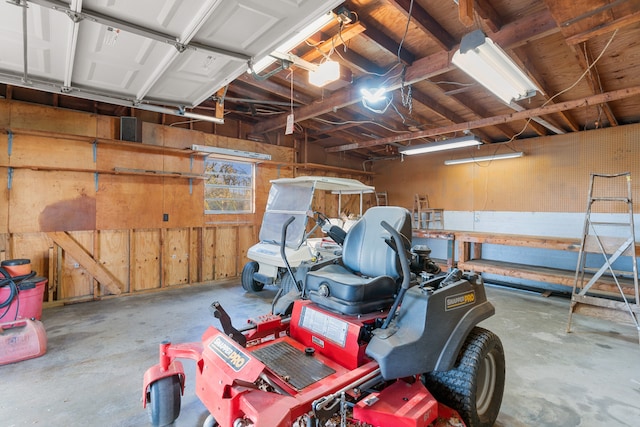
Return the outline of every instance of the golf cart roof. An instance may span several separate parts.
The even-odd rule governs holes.
[[[366,185],[357,180],[348,178],[342,178],[323,176],[302,176],[294,178],[282,178],[271,180],[271,183],[278,184],[282,184],[311,187],[311,186],[315,185],[315,189],[330,191],[336,194],[354,194],[373,193],[376,189],[372,186]]]

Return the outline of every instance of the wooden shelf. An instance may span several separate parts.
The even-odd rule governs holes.
[[[192,150],[188,148],[183,149],[170,147],[166,147],[139,142],[134,142],[79,135],[52,132],[18,128],[13,129],[1,128],[0,133],[19,135],[26,135],[50,138],[71,140],[84,142],[92,144],[102,144],[117,147],[124,147],[128,149],[166,153],[174,155],[204,157],[211,154]]]
[[[199,174],[171,171],[145,170],[141,169],[121,168],[116,167],[112,170],[91,169],[85,168],[45,167],[41,166],[25,165],[13,166],[0,164],[0,167],[15,169],[24,169],[38,171],[67,172],[76,172],[93,173],[115,175],[139,175],[161,177],[170,177],[196,179],[207,179],[204,175]]]
[[[179,172],[164,171],[152,170],[137,169],[127,168],[122,168],[116,167],[113,171],[114,174],[119,175],[123,174],[126,175],[142,175],[146,176],[167,177],[189,178],[192,179],[207,179],[204,175],[200,174]]]
[[[472,270],[479,273],[487,273],[541,282],[561,285],[569,287],[573,287],[575,275],[575,271],[546,267],[482,259],[475,259],[463,262],[458,262],[458,268],[465,270]],[[613,278],[607,277],[603,277],[592,286],[591,290],[610,295],[620,295]],[[624,294],[630,297],[634,297],[633,281],[624,279],[620,281]],[[584,275],[588,279],[593,275]]]

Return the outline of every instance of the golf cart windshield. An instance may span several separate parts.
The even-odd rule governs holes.
[[[287,230],[287,237],[286,246],[293,248],[297,248],[303,243],[307,222],[307,211],[310,207],[314,189],[312,185],[308,186],[303,186],[280,184],[274,182],[271,187],[263,220],[260,232],[260,241],[279,244],[281,243],[282,231],[282,225],[292,216],[296,218],[289,226]]]
[[[286,246],[292,248],[299,248],[304,242],[308,218],[306,213],[311,210],[314,190],[323,190],[338,194],[357,194],[370,193],[374,191],[374,187],[365,185],[354,179],[317,176],[304,176],[295,178],[283,178],[274,180],[273,179],[259,236],[261,242],[280,244],[282,235],[282,226],[292,215],[296,219],[288,226],[287,233]]]

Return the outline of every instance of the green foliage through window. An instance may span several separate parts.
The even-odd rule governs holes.
[[[222,160],[209,157],[205,161],[205,174],[207,178],[205,182],[205,214],[232,213],[253,213],[254,187],[254,164],[250,163]]]

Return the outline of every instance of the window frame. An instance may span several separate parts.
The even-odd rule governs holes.
[[[240,160],[219,157],[212,155],[204,158],[204,175],[205,175],[203,200],[204,200],[204,215],[239,214],[255,214],[255,199],[256,177],[256,166],[254,162],[248,162]],[[224,200],[220,198],[207,198],[207,190],[212,188],[225,189],[248,189],[250,193],[249,200],[249,210],[216,210],[208,209],[209,205],[208,200]],[[251,182],[249,186],[243,186],[219,184],[208,184],[209,176],[214,174],[208,172],[208,165],[211,163],[239,164],[245,167],[250,167],[250,174],[235,174],[238,176],[249,177]],[[245,199],[233,199],[244,201]]]

